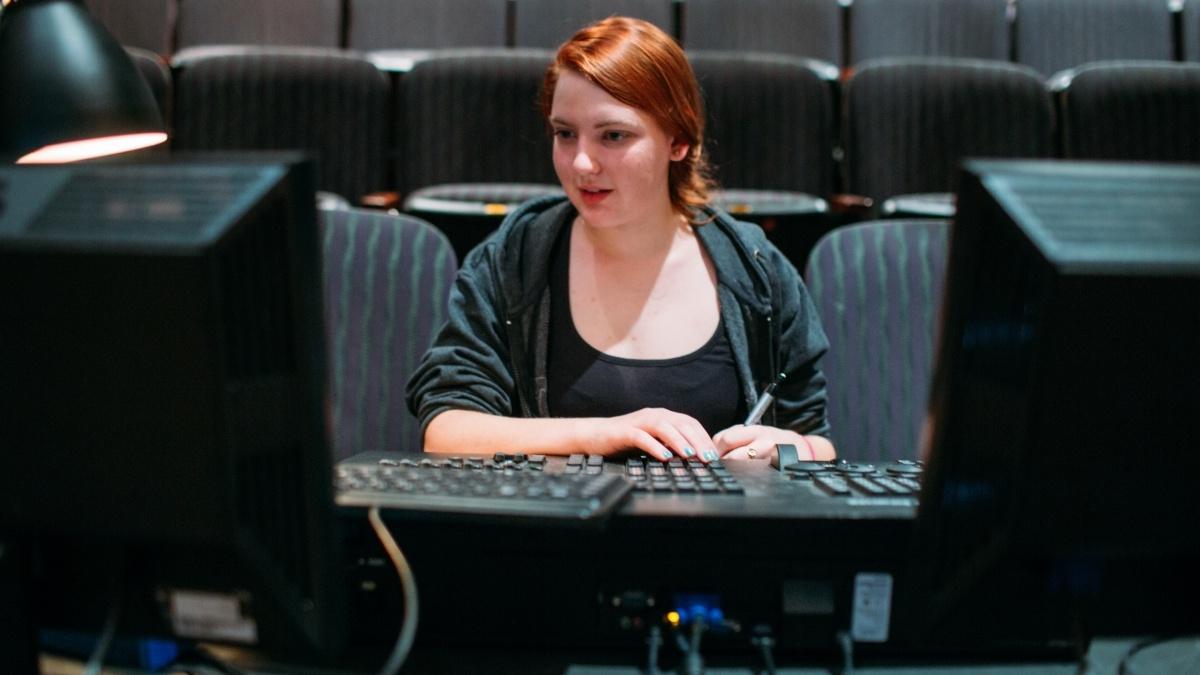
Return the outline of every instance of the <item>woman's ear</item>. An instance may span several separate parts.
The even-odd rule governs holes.
[[[671,161],[680,161],[686,157],[690,149],[690,144],[679,141],[673,141],[671,147],[671,152],[670,157]]]

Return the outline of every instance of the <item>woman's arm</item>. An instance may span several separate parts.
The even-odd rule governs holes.
[[[716,445],[696,419],[661,408],[646,408],[622,416],[609,418],[514,418],[467,410],[446,410],[433,417],[426,428],[424,436],[425,451],[431,453],[488,455],[498,452],[557,455],[576,453],[612,455],[636,449],[665,460],[675,456],[714,459],[719,455]]]
[[[824,461],[836,459],[836,452],[832,443],[825,437],[813,434],[803,435],[794,431],[761,425],[735,425],[719,433],[714,437],[719,453],[723,459],[770,459],[774,457],[777,444],[795,444],[800,458]],[[753,458],[749,451],[754,449]]]

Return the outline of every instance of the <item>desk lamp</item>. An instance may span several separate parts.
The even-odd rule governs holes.
[[[88,11],[79,0],[0,0],[5,3],[0,13],[0,162],[33,163],[56,163],[83,160],[145,148],[166,141],[164,126],[151,92],[122,47]]]

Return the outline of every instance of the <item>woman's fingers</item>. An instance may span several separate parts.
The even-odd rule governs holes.
[[[634,446],[652,455],[664,460],[676,455],[685,458],[699,457],[703,459],[707,454],[715,455],[715,445],[700,423],[689,416],[659,408],[648,408],[617,418],[631,425],[635,432],[632,439]]]

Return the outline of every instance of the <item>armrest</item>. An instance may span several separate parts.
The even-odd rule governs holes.
[[[830,195],[828,202],[832,213],[860,217],[868,217],[874,207],[874,201],[870,197],[859,195],[844,193]]]
[[[402,203],[401,193],[393,191],[382,191],[365,194],[360,199],[360,205],[365,208],[371,209],[388,210],[399,210]]]

